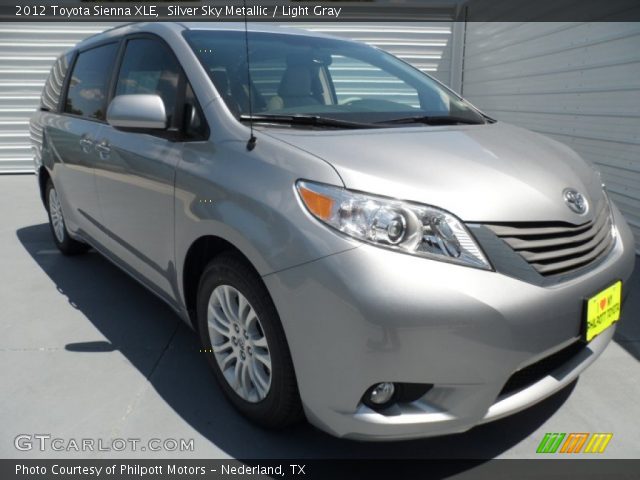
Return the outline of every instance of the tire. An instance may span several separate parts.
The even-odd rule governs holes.
[[[67,230],[63,215],[62,210],[57,192],[50,178],[46,183],[45,195],[46,207],[49,220],[49,224],[54,241],[58,249],[65,255],[74,255],[86,252],[90,247],[86,244],[78,241],[71,238]]]
[[[257,424],[269,428],[282,428],[298,422],[303,416],[294,370],[287,342],[278,314],[269,294],[257,273],[244,259],[234,253],[223,253],[208,264],[200,280],[197,304],[197,323],[203,351],[225,395],[238,411]],[[264,365],[266,356],[270,360],[271,370]]]

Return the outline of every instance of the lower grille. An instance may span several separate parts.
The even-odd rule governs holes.
[[[613,244],[612,226],[608,202],[605,198],[597,207],[596,214],[592,221],[577,225],[561,222],[538,222],[499,224],[485,225],[525,259],[540,274],[546,276],[566,273],[592,263],[607,253]]]
[[[553,371],[566,363],[585,349],[586,344],[578,341],[565,348],[545,358],[514,373],[509,379],[499,394],[498,398],[510,395],[530,386],[542,379]]]

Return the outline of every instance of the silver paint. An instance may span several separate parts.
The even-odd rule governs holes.
[[[160,96],[148,94],[129,94],[114,97],[108,107],[106,117],[109,124],[114,127],[118,128],[141,129],[165,129],[167,125],[167,117],[164,104]]]

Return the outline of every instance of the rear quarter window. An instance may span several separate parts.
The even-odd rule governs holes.
[[[71,62],[72,56],[70,52],[59,57],[55,62],[46,81],[40,100],[40,109],[47,111],[57,111],[59,102],[61,96],[64,83]]]

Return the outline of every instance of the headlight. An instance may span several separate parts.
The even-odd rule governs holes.
[[[491,269],[489,262],[462,222],[452,215],[435,207],[405,202],[351,191],[343,188],[305,181],[298,181],[296,187],[302,201],[313,216],[328,225],[354,238],[379,246],[415,255],[486,269]]]

